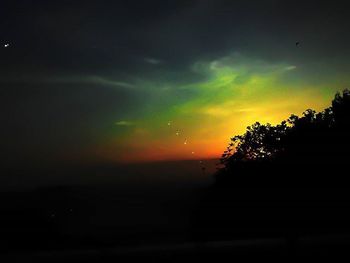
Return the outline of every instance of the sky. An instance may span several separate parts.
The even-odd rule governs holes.
[[[275,124],[293,114],[300,114],[309,107],[319,111],[329,106],[335,92],[349,87],[350,77],[350,36],[348,32],[350,18],[344,1],[252,1],[225,1],[215,0],[180,1],[13,1],[0,1],[0,108],[2,148],[2,160],[11,165],[20,163],[53,164],[58,162],[101,163],[128,163],[156,161],[219,158],[232,136],[243,133],[246,127],[256,121]]]

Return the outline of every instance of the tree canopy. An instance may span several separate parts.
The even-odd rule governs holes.
[[[267,170],[271,174],[283,176],[281,169],[287,169],[296,172],[302,173],[304,177],[311,177],[321,170],[334,170],[340,171],[350,156],[349,152],[350,146],[349,142],[350,112],[350,90],[345,90],[341,93],[337,93],[334,98],[330,107],[321,112],[317,112],[311,109],[306,110],[301,117],[292,114],[288,119],[283,121],[279,125],[263,124],[257,122],[247,128],[245,134],[233,136],[226,150],[221,157],[221,163],[222,167],[217,174],[219,178],[225,178],[252,172],[251,167],[255,167],[254,173],[266,172],[267,163],[271,169]],[[278,165],[279,169],[275,169]]]

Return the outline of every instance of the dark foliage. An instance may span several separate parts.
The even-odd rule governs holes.
[[[347,212],[350,207],[350,199],[348,177],[349,170],[348,165],[350,154],[349,132],[350,128],[350,91],[346,90],[335,95],[332,106],[319,113],[309,109],[305,111],[301,117],[295,115],[275,126],[269,124],[263,125],[258,122],[248,127],[245,134],[233,137],[227,149],[223,154],[221,160],[221,167],[215,175],[216,181],[215,185],[209,189],[194,217],[193,225],[194,237],[202,240],[229,239],[255,237],[286,237],[289,242],[291,251],[295,248],[296,240],[305,235],[336,234],[350,234],[350,217]]]
[[[288,181],[300,185],[306,185],[306,183],[334,185],[341,186],[347,178],[343,176],[349,155],[350,99],[350,91],[346,90],[341,93],[336,94],[331,106],[322,112],[317,113],[313,110],[309,109],[304,112],[302,117],[292,115],[286,120],[275,126],[269,124],[263,125],[258,122],[248,127],[245,134],[232,137],[227,150],[223,154],[221,160],[223,168],[219,170],[216,177],[218,182],[236,179],[234,177],[247,176],[250,170],[257,169],[256,173],[249,175],[264,177],[265,181],[277,176],[284,180],[289,175]],[[325,171],[329,172],[329,176],[323,177]],[[268,170],[264,169],[269,166]]]

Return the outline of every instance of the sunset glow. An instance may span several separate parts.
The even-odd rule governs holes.
[[[140,161],[217,158],[225,149],[230,137],[242,133],[246,127],[256,121],[275,124],[289,117],[292,113],[299,114],[310,107],[316,110],[321,110],[327,106],[335,91],[322,84],[312,84],[299,79],[303,71],[296,66],[287,64],[272,64],[247,58],[242,55],[234,54],[217,60],[205,62],[196,62],[189,70],[195,74],[199,74],[204,80],[192,83],[173,84],[164,80],[165,83],[154,83],[160,88],[154,89],[154,95],[166,101],[159,109],[156,101],[150,107],[149,112],[140,113],[139,117],[122,122],[135,124],[118,126],[115,130],[106,146],[109,150],[105,157],[117,160],[130,161]],[[142,87],[142,81],[136,85]],[[153,84],[147,84],[144,88],[151,86]],[[122,151],[117,148],[121,146]],[[191,153],[195,150],[195,155]],[[186,98],[183,94],[187,94]]]

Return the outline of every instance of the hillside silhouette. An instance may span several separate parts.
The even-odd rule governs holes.
[[[336,94],[330,107],[318,113],[310,109],[306,110],[301,117],[294,115],[276,125],[256,123],[248,127],[244,134],[232,137],[230,142],[220,161],[220,166],[215,176],[215,184],[208,191],[194,217],[193,226],[194,237],[200,240],[210,240],[255,237],[280,237],[287,238],[291,251],[297,247],[297,240],[304,236],[313,235],[333,235],[350,233],[349,217],[348,212],[350,204],[350,199],[348,178],[349,174],[350,146],[349,134],[350,128],[350,90],[345,90]]]

